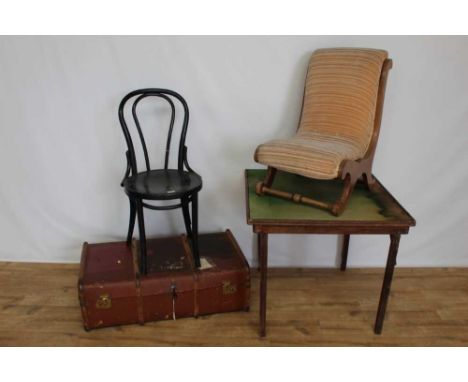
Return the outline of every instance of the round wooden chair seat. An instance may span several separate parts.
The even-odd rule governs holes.
[[[133,197],[137,197],[145,199],[160,200],[165,200],[178,199],[185,195],[199,191],[202,186],[202,180],[200,176],[194,172],[182,171],[175,169],[161,169],[142,172],[125,179],[123,185],[127,194]]]

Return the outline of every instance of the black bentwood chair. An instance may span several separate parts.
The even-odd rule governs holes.
[[[172,90],[153,88],[132,91],[124,97],[119,106],[119,119],[128,146],[127,157],[127,168],[121,184],[129,198],[130,204],[130,216],[127,239],[127,245],[131,245],[136,215],[138,216],[138,221],[140,237],[140,272],[147,275],[146,240],[143,207],[155,210],[167,210],[182,208],[185,227],[192,246],[192,251],[196,267],[200,267],[198,244],[198,203],[197,199],[198,193],[202,187],[202,178],[192,170],[187,161],[187,149],[185,142],[189,118],[189,112],[187,104],[183,97]],[[171,116],[166,144],[164,169],[151,170],[146,144],[137,115],[137,106],[139,102],[148,97],[157,97],[164,100],[169,104],[171,111]],[[138,172],[133,142],[125,120],[124,111],[126,103],[133,98],[132,112],[133,118],[141,143],[145,159],[146,171]],[[177,169],[168,169],[170,148],[176,110],[173,100],[179,101],[183,109],[183,119],[179,145]],[[180,203],[170,205],[156,206],[144,202],[144,200],[160,201],[180,199]],[[192,205],[192,215],[190,218],[189,207],[190,201]]]

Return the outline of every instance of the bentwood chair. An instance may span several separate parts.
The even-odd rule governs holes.
[[[259,195],[267,194],[326,209],[336,216],[342,213],[357,181],[362,178],[369,188],[374,181],[372,173],[372,165],[379,134],[388,72],[392,66],[392,60],[387,58],[387,52],[382,50],[351,48],[336,48],[334,49],[319,49],[312,54],[309,64],[306,79],[300,122],[295,136],[287,139],[277,139],[265,143],[257,147],[254,158],[257,162],[268,166],[267,176],[264,181],[257,184],[256,191]],[[293,173],[305,177],[316,179],[343,179],[343,188],[340,197],[332,204],[328,204],[300,194],[300,190],[296,193],[287,192],[273,188],[274,177],[277,170]]]
[[[128,148],[126,153],[127,161],[127,168],[121,184],[129,198],[130,206],[130,215],[127,239],[127,245],[131,245],[136,216],[138,216],[140,253],[140,270],[141,274],[147,274],[147,259],[146,238],[143,209],[162,210],[182,209],[186,231],[191,243],[192,251],[196,268],[200,267],[200,262],[198,244],[198,193],[202,187],[202,179],[188,164],[185,142],[189,118],[189,111],[187,103],[182,96],[172,90],[153,88],[132,91],[124,97],[120,104],[118,113],[120,122]],[[137,105],[146,98],[159,99],[166,101],[171,110],[171,114],[165,150],[164,168],[151,170],[147,147],[137,113]],[[124,113],[126,103],[132,99],[131,112],[143,151],[146,170],[138,173],[137,163],[133,141],[128,129]],[[183,110],[182,125],[178,149],[177,168],[173,169],[169,168],[169,159],[171,142],[176,112],[175,100]],[[179,200],[177,204],[163,205],[147,204],[147,200],[156,201]],[[189,212],[189,202],[192,207],[192,217]]]

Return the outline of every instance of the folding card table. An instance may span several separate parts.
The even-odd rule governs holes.
[[[340,234],[344,235],[343,245],[341,255],[341,271],[346,269],[349,240],[351,234],[384,234],[390,236],[390,244],[382,288],[374,328],[376,335],[381,333],[395,265],[401,233],[407,235],[410,227],[416,224],[414,219],[385,188],[377,179],[369,190],[361,181],[356,186],[349,200],[346,210],[338,217],[333,216],[327,211],[266,195],[262,196],[257,195],[255,191],[255,184],[265,178],[266,170],[245,170],[247,223],[253,226],[253,231],[257,234],[260,277],[260,336],[266,336],[266,303],[267,281],[268,245],[268,234],[290,234],[294,233],[307,234]],[[318,197],[326,201],[333,201],[340,192],[342,187],[340,181],[328,181],[313,180],[280,171],[275,178],[275,185],[287,191],[301,190],[302,194]]]

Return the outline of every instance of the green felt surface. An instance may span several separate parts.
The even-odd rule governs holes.
[[[371,193],[360,181],[354,189],[344,212],[339,217],[335,217],[328,211],[267,195],[258,196],[255,191],[255,186],[257,182],[264,180],[267,170],[246,170],[248,186],[249,221],[274,220],[346,221],[367,221],[380,222],[413,221],[412,217],[405,211],[383,187],[377,182]],[[292,174],[282,172],[278,172],[273,183],[272,187],[283,191],[298,193],[324,202],[333,203],[339,196],[343,187],[343,182],[338,180],[326,181],[309,179]]]

